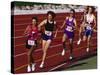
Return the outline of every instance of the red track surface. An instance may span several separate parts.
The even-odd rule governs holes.
[[[27,61],[27,54],[28,50],[26,50],[25,45],[25,41],[26,37],[23,36],[23,33],[27,25],[29,25],[31,22],[31,17],[33,16],[37,16],[39,19],[39,24],[41,20],[42,21],[46,16],[45,14],[39,14],[37,15],[18,15],[14,16],[14,43],[15,41],[14,46],[14,73],[26,73]],[[69,60],[68,61],[69,55],[69,50],[67,51],[65,56],[62,57],[61,55],[62,49],[61,41],[63,33],[63,29],[62,31],[59,31],[57,37],[58,38],[55,38],[51,44],[50,48],[48,49],[47,56],[45,63],[45,68],[41,69],[39,67],[41,61],[42,55],[43,54],[41,48],[41,44],[38,48],[33,54],[34,58],[36,62],[36,68],[35,72],[39,72],[50,71],[56,68],[53,67],[55,67],[60,64],[61,64],[65,61],[66,61],[69,63],[65,65],[68,66],[71,64]],[[90,55],[96,54],[97,50],[96,52],[97,46],[97,34],[95,33],[93,33],[93,36],[91,42],[91,48],[89,53],[87,54],[85,50],[86,50],[86,42],[80,42],[82,43],[78,46],[76,43],[76,42],[78,39],[78,34],[77,30],[75,34],[74,45],[74,54],[76,58],[76,59],[83,58],[84,56],[88,57]],[[59,13],[56,18],[57,24],[58,26],[62,25],[63,22],[65,18],[65,16],[68,16],[64,13]],[[76,13],[76,17],[78,25],[78,28],[80,24],[80,20],[82,13]],[[67,43],[67,48],[68,46],[68,41]]]

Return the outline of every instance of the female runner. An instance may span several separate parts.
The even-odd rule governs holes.
[[[79,31],[79,39],[77,43],[77,45],[79,45],[82,39],[80,38],[82,38],[82,34],[83,34],[85,29],[85,25],[84,21],[85,19],[85,15],[86,15],[88,10],[88,6],[86,6],[84,10],[83,15],[81,19],[81,23]]]
[[[24,33],[24,35],[28,36],[27,37],[26,44],[26,48],[29,49],[28,54],[28,61],[27,72],[30,72],[35,70],[35,65],[34,60],[32,54],[37,47],[38,33],[38,29],[37,24],[38,20],[37,17],[33,17],[32,20],[32,25],[28,25]]]
[[[70,15],[67,17],[66,18],[62,26],[61,25],[61,30],[66,24],[66,27],[64,31],[64,34],[62,38],[63,47],[62,56],[65,54],[66,48],[66,43],[65,45],[66,41],[66,38],[70,39],[69,40],[70,51],[70,55],[69,59],[72,59],[73,57],[73,46],[74,34],[75,27],[76,29],[77,27],[75,16],[75,10],[73,9],[70,10]]]
[[[40,30],[43,25],[45,29],[42,35],[42,45],[43,55],[41,65],[40,63],[40,68],[43,68],[45,59],[46,58],[46,54],[49,47],[52,41],[53,37],[53,33],[54,29],[56,26],[56,21],[54,19],[56,15],[55,14],[53,11],[48,11],[47,14],[47,19],[43,20],[38,26]],[[56,29],[56,32],[54,36],[55,37],[56,37],[58,29],[57,31]]]
[[[96,19],[94,15],[94,7],[90,6],[88,8],[88,12],[85,16],[85,30],[83,38],[83,40],[84,42],[87,38],[87,46],[86,51],[89,52],[90,46],[90,42],[92,34],[95,29],[94,29],[96,26]]]

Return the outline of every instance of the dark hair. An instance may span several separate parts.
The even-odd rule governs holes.
[[[33,19],[31,20],[35,19],[37,24],[35,25],[38,25],[37,21],[38,23],[38,18],[35,16],[31,18]]]
[[[91,14],[92,13],[94,13],[95,9],[96,8],[92,6],[88,6],[88,12],[90,7],[92,10]]]
[[[75,10],[73,9],[71,9],[69,10],[73,12],[73,17],[75,17]]]
[[[38,18],[35,16],[31,18],[33,19],[31,20],[35,19],[36,21],[37,22],[38,22]]]
[[[52,15],[53,19],[57,16],[56,15],[53,11],[48,11],[47,13],[47,17],[49,14]]]
[[[86,11],[86,15],[88,12],[88,10],[89,6],[86,6],[85,9]]]

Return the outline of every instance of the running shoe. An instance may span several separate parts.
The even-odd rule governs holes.
[[[81,41],[81,39],[79,39],[77,43],[77,45],[79,45]]]
[[[44,62],[42,62],[40,66],[40,68],[43,68],[44,64]]]
[[[31,68],[29,64],[27,67],[27,72],[31,72]]]
[[[88,49],[87,47],[86,52],[89,52],[89,48]]]
[[[65,50],[64,48],[61,54],[63,57],[65,54]]]

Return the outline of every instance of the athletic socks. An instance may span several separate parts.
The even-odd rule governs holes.
[[[41,68],[43,68],[44,64],[44,62],[41,62],[40,67]]]

